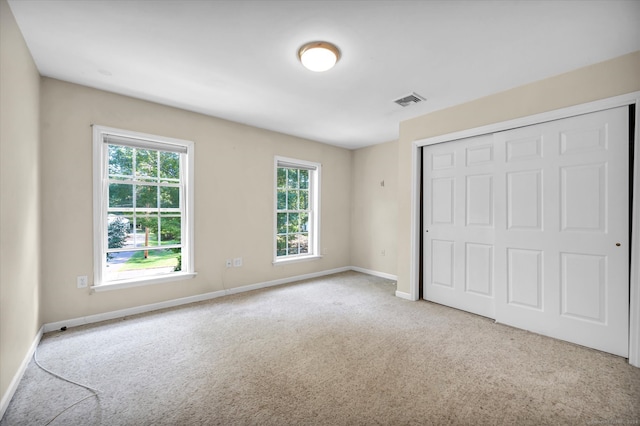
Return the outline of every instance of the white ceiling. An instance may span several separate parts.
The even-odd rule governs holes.
[[[41,75],[55,78],[348,148],[356,148],[397,139],[400,121],[639,50],[640,46],[640,0],[532,1],[327,1],[117,0],[8,0]],[[327,40],[339,46],[343,56],[335,68],[325,73],[314,73],[303,68],[296,58],[299,46],[313,40]],[[392,101],[415,91],[429,100],[403,109]]]

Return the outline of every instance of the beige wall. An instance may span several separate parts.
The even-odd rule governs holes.
[[[397,275],[397,194],[398,190],[397,181],[398,175],[397,170],[398,142],[394,141],[359,149],[354,151],[351,170],[352,176],[351,233],[351,265],[393,275]],[[384,186],[380,185],[384,180]]]
[[[43,77],[41,89],[41,126],[42,145],[43,277],[42,320],[46,323],[75,318],[288,277],[333,269],[350,265],[350,215],[349,208],[351,193],[351,151],[185,111]],[[95,124],[195,141],[195,265],[197,277],[189,280],[90,294],[89,289],[76,289],[76,275],[93,275],[92,240],[92,141],[91,124]],[[321,244],[325,255],[322,259],[279,266],[272,266],[273,228],[273,172],[275,155],[322,163]],[[226,269],[225,259],[243,257],[244,267]]]
[[[628,93],[640,91],[640,51],[630,54],[483,98],[470,102],[435,112],[401,123],[398,159],[398,210],[398,291],[410,293],[411,245],[411,158],[413,141],[522,117]]]
[[[11,383],[36,336],[41,325],[39,312],[40,288],[40,235],[39,108],[39,91],[40,77],[8,5],[6,0],[0,0],[0,230],[0,396],[4,399]]]

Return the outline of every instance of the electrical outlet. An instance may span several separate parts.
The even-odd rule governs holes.
[[[383,249],[381,251],[381,256],[385,256],[386,255],[386,251],[387,250]]]
[[[232,261],[231,259],[227,259],[225,264],[227,268],[233,267],[232,266]]]
[[[233,259],[233,266],[236,267],[241,267],[243,264],[242,257],[238,257]]]
[[[86,288],[88,285],[88,277],[86,276],[78,276],[77,279],[77,288]]]

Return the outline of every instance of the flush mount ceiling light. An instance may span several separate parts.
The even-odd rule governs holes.
[[[320,41],[316,41],[305,44],[298,50],[298,56],[302,64],[308,69],[315,72],[322,72],[331,69],[337,62],[340,58],[340,50],[334,45],[328,42]]]

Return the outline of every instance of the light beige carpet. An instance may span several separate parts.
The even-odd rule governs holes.
[[[99,390],[99,398],[90,397],[56,418],[51,425],[343,425],[494,424],[499,425],[640,424],[640,369],[629,366],[625,359],[493,323],[488,319],[423,301],[411,302],[394,297],[395,285],[390,281],[353,272],[216,299],[211,301],[45,335],[37,351],[41,365]],[[44,425],[69,405],[92,393],[50,375],[31,363],[0,425]]]

